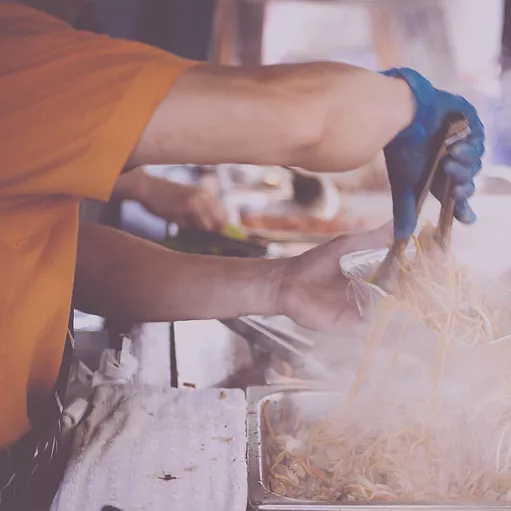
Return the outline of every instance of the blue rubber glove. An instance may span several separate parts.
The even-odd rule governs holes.
[[[384,150],[392,193],[394,221],[394,232],[397,240],[407,239],[414,232],[417,223],[416,202],[420,185],[430,157],[432,143],[435,135],[441,127],[446,115],[452,112],[461,112],[468,121],[472,134],[466,139],[453,144],[449,149],[449,153],[440,164],[439,171],[433,183],[431,191],[439,201],[443,198],[446,173],[450,176],[453,184],[452,195],[456,202],[455,217],[461,222],[468,224],[474,222],[476,217],[468,203],[468,198],[475,192],[474,177],[481,167],[481,158],[484,152],[484,128],[474,107],[463,98],[434,88],[430,82],[417,72],[407,68],[386,70],[383,75],[405,79],[412,91],[416,101],[416,114],[411,124],[386,146]]]

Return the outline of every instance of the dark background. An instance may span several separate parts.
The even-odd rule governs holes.
[[[185,58],[207,61],[216,0],[97,0],[87,4],[75,24],[76,28],[109,35],[112,37],[135,40],[156,46]]]

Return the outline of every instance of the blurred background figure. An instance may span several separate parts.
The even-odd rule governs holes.
[[[225,227],[226,217],[224,210],[219,200],[209,191],[200,187],[176,183],[164,178],[157,177],[146,172],[144,168],[138,168],[119,177],[114,188],[111,200],[116,202],[133,201],[149,213],[168,223],[176,223],[179,227],[190,228],[199,228],[208,231],[220,231]]]
[[[163,241],[167,237],[170,225],[175,225],[179,228],[192,228],[207,231],[221,232],[225,228],[227,221],[225,210],[214,188],[203,186],[199,183],[193,167],[156,166],[139,168],[121,175],[116,182],[110,201],[107,205],[96,201],[86,200],[81,203],[80,216],[82,221],[97,221],[116,228],[120,227],[133,234],[156,241]]]

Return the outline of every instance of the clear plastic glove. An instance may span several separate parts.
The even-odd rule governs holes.
[[[348,325],[354,326],[360,322],[359,312],[355,301],[350,299],[348,293],[349,281],[340,271],[339,260],[342,255],[362,250],[380,248],[388,243],[392,235],[392,223],[388,223],[372,231],[361,234],[338,237],[326,244],[318,246],[295,257],[280,260],[284,267],[281,279],[278,284],[277,310],[279,314],[285,315],[303,327],[312,330],[338,334],[348,332]]]
[[[415,117],[411,124],[386,146],[384,150],[392,193],[394,221],[394,233],[397,240],[405,239],[413,233],[417,223],[416,202],[422,180],[430,155],[432,143],[435,135],[441,127],[446,115],[452,112],[461,112],[468,121],[472,134],[466,139],[453,144],[449,149],[449,153],[440,164],[440,171],[436,177],[431,191],[439,201],[443,197],[446,175],[451,176],[453,184],[452,195],[456,202],[455,216],[460,222],[468,224],[474,222],[476,217],[468,202],[475,190],[474,177],[481,168],[481,158],[484,152],[484,128],[474,107],[462,97],[434,88],[430,82],[417,72],[407,68],[399,68],[383,72],[387,76],[403,78],[411,88],[417,104]]]

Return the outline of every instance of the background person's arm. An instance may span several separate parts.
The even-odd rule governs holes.
[[[339,269],[339,256],[349,251],[384,246],[390,237],[393,226],[387,225],[371,233],[346,239],[337,239],[295,258],[272,260],[187,255],[169,250],[119,231],[96,224],[83,224],[80,228],[75,284],[75,306],[80,310],[102,316],[119,323],[200,319],[227,319],[252,314],[272,315],[285,314],[304,326],[317,329],[332,330],[342,327],[341,316],[353,308],[347,304],[346,291],[347,283]]]
[[[136,201],[152,214],[169,222],[174,222],[183,227],[196,227],[210,231],[223,229],[226,223],[226,214],[220,201],[205,189],[174,183],[168,180],[149,175],[142,168],[138,168],[120,175],[115,184],[111,198],[116,201],[129,200]]]
[[[414,119],[415,104],[411,91],[403,80],[391,78],[352,66],[334,63],[312,63],[308,64],[265,66],[250,70],[245,68],[202,66],[187,70],[176,82],[156,111],[131,157],[130,165],[192,162],[197,164],[238,163],[291,165],[317,171],[343,171],[359,167],[369,162],[391,140]]]

